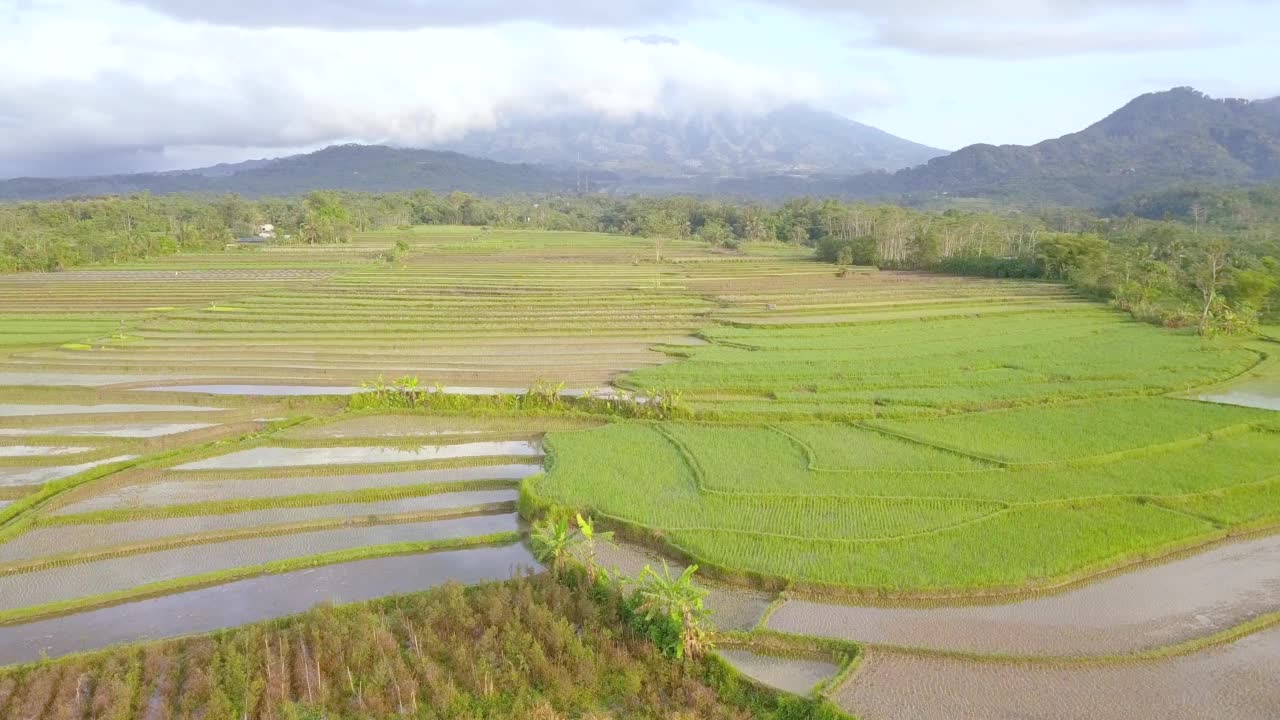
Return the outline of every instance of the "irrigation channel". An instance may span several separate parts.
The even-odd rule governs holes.
[[[413,236],[413,258],[399,266],[372,260],[393,238],[369,235],[341,248],[295,248],[158,259],[116,269],[0,277],[0,318],[78,329],[85,316],[109,328],[93,338],[71,329],[60,344],[26,344],[20,331],[0,335],[0,664],[20,663],[134,641],[199,633],[300,612],[322,602],[345,603],[426,589],[448,581],[485,583],[537,568],[525,545],[517,490],[578,466],[597,512],[616,515],[736,568],[767,575],[776,567],[855,586],[868,567],[922,585],[936,579],[938,547],[962,547],[969,532],[991,574],[1022,561],[1037,569],[1008,583],[1061,575],[1038,557],[1076,536],[1139,538],[1135,558],[1215,537],[1220,541],[1031,595],[852,604],[797,589],[778,594],[703,579],[724,658],[756,681],[798,694],[822,693],[859,718],[1276,718],[1280,702],[1280,535],[1247,535],[1270,526],[1257,506],[1274,502],[1279,374],[1270,345],[1200,347],[1129,321],[1054,284],[893,274],[839,276],[785,248],[766,247],[729,255],[673,240],[668,263],[646,264],[648,241],[580,234],[477,240],[472,230],[434,229]],[[671,380],[701,422],[659,423],[351,408],[363,382],[406,374],[454,395],[518,394],[542,380],[564,381],[564,395],[626,401],[646,377]],[[598,559],[632,576],[661,559],[634,545],[603,548]],[[1011,558],[987,556],[1001,536],[1046,545]],[[854,557],[849,545],[906,550]],[[943,574],[937,588],[964,587],[964,577]]]

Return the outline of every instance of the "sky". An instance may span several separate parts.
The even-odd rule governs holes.
[[[617,117],[726,111],[763,112],[796,102],[822,107],[914,141],[949,150],[980,142],[1028,144],[1081,129],[1142,93],[1189,85],[1218,97],[1264,98],[1280,94],[1280,1],[1257,0],[895,0],[283,0],[0,0],[0,177],[73,175],[162,170],[285,155],[344,141],[430,147],[517,115],[591,111]]]

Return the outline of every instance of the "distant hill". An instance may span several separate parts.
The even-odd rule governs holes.
[[[577,177],[573,171],[498,162],[447,152],[360,145],[333,146],[311,153],[270,160],[262,160],[183,171],[77,178],[22,178],[0,181],[0,200],[43,199],[150,191],[159,194],[179,192],[204,193],[236,193],[248,196],[295,195],[318,189],[340,189],[379,192],[419,189],[447,192],[455,190],[484,195],[572,190]],[[596,187],[606,187],[617,180],[609,173],[594,173]]]
[[[688,176],[754,176],[778,173],[830,173],[853,174],[875,170],[895,170],[923,163],[947,152],[921,145],[832,113],[796,104],[763,114],[725,112],[676,116],[644,115],[615,120],[604,115],[577,114],[545,118],[510,119],[494,130],[477,131],[443,148],[505,162],[539,163],[567,167],[593,167],[633,176],[671,177]]]
[[[865,196],[896,194],[942,194],[1090,206],[1114,202],[1119,197],[1190,183],[1243,185],[1280,179],[1280,98],[1261,101],[1211,98],[1190,88],[1178,88],[1168,91],[1142,95],[1099,122],[1079,132],[1030,146],[974,144],[918,167],[898,172],[889,178],[882,175],[862,176],[842,185],[845,194]]]
[[[947,155],[829,113],[796,106],[759,116],[721,115],[611,121],[591,115],[518,122],[461,139],[448,151],[353,145],[335,146],[309,154],[184,171],[85,178],[0,180],[0,200],[37,199],[144,191],[289,195],[327,188],[382,192],[423,188],[442,192],[456,190],[485,195],[590,191],[653,195],[683,193],[775,199],[802,195],[873,199],[929,204],[954,198],[983,198],[1000,203],[1111,206],[1128,197],[1188,186],[1244,186],[1280,181],[1280,98],[1260,101],[1214,99],[1187,87],[1141,96],[1082,131],[1029,146],[976,144]]]

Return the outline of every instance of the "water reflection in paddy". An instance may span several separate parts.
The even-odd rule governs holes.
[[[183,405],[133,404],[113,404],[84,405],[64,404],[0,404],[0,417],[14,417],[83,414],[126,413],[167,412],[202,412],[219,411],[223,408]]]
[[[349,491],[367,489],[495,479],[518,480],[542,471],[541,464],[520,463],[514,464],[380,473],[329,475],[292,478],[197,480],[183,479],[163,479],[145,484],[117,488],[77,501],[57,510],[54,514],[65,514],[124,507],[158,506],[238,499],[278,497],[302,494]]]
[[[1280,411],[1280,381],[1268,380],[1259,380],[1240,383],[1222,391],[1197,396],[1199,400],[1217,403]]]
[[[135,459],[137,455],[123,455],[74,465],[47,467],[29,468],[12,468],[0,471],[0,486],[37,485],[70,476],[98,466]]]
[[[308,396],[331,395],[349,395],[361,392],[362,388],[354,386],[314,386],[292,385],[250,384],[196,384],[192,385],[156,386],[136,389],[142,392],[180,392],[225,395],[266,396]]]
[[[134,438],[145,438],[158,437],[212,427],[212,423],[162,423],[156,424],[77,425],[27,428],[0,428],[0,437],[21,437],[41,435]]]
[[[80,446],[26,446],[22,445],[6,446],[0,445],[0,457],[35,457],[63,455],[80,453],[92,450],[95,448]]]
[[[518,518],[513,513],[400,524],[360,526],[302,532],[274,537],[243,539],[174,548],[0,576],[0,609],[18,608],[132,589],[144,584],[325,553],[378,545],[473,537],[519,530]]]
[[[445,511],[516,502],[519,493],[514,489],[445,493],[389,500],[297,507],[273,508],[222,514],[126,521],[99,525],[77,525],[38,527],[0,545],[0,562],[12,562],[67,553],[78,552],[186,536],[264,527],[330,521],[366,522],[381,517]]]
[[[399,462],[460,458],[526,456],[539,456],[542,452],[537,445],[528,441],[491,441],[410,448],[370,447],[285,448],[277,447],[260,447],[179,465],[174,469],[181,470],[238,469]]]
[[[0,627],[0,663],[12,664],[104,647],[112,644],[205,632],[294,614],[326,602],[340,604],[429,589],[451,581],[472,584],[508,579],[537,564],[523,545],[515,544],[509,546],[437,552],[373,559],[261,577],[24,624]]]

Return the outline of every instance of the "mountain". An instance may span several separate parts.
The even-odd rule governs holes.
[[[946,155],[829,113],[796,106],[757,116],[723,114],[613,121],[594,115],[509,123],[497,130],[474,133],[444,151],[353,145],[335,146],[309,154],[177,172],[62,179],[24,178],[0,182],[0,200],[33,199],[146,191],[288,195],[329,188],[384,192],[413,189],[494,194],[590,191],[654,194],[689,193],[771,199],[801,195],[884,199],[917,204],[958,197],[977,197],[1012,203],[1105,206],[1134,195],[1193,185],[1244,186],[1280,180],[1280,98],[1260,101],[1211,98],[1188,87],[1143,95],[1082,131],[1029,146],[976,144]]]
[[[257,160],[185,171],[76,178],[22,178],[0,181],[0,200],[46,199],[149,191],[158,194],[179,192],[202,193],[236,193],[248,196],[295,195],[318,189],[340,189],[379,192],[419,189],[447,192],[456,190],[485,195],[573,190],[578,174],[572,171],[519,164],[508,164],[449,152],[360,145],[340,145],[310,153],[271,160]],[[592,184],[605,189],[617,181],[608,173],[592,173]]]
[[[597,114],[576,114],[542,118],[510,118],[496,129],[476,131],[442,148],[498,161],[598,168],[631,176],[670,177],[693,176],[751,176],[780,173],[808,174],[830,172],[849,174],[875,170],[895,170],[916,165],[945,153],[828,112],[797,104],[762,114],[728,112],[673,116],[643,115],[618,120]]]
[[[1178,184],[1243,185],[1280,179],[1280,98],[1265,100],[1215,99],[1190,88],[1176,88],[1168,91],[1141,95],[1102,120],[1081,131],[1031,146],[976,144],[890,176],[867,174],[843,185],[845,194],[871,196],[892,194],[974,196],[1009,200],[1095,206],[1138,192],[1150,192]]]

